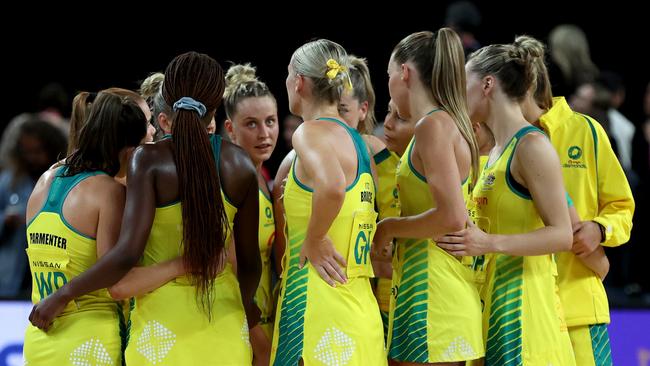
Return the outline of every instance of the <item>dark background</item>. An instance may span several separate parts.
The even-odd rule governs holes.
[[[36,109],[36,95],[43,85],[55,81],[63,84],[72,98],[77,91],[94,91],[113,86],[135,89],[150,72],[161,71],[175,55],[192,50],[207,53],[219,61],[225,69],[229,60],[237,63],[250,62],[257,67],[259,77],[267,83],[277,98],[280,119],[288,112],[284,83],[291,54],[299,45],[316,38],[327,38],[342,44],[348,52],[368,59],[377,97],[376,115],[382,121],[388,100],[386,67],[391,51],[402,38],[415,31],[437,29],[444,25],[446,8],[451,1],[417,2],[393,2],[381,5],[344,2],[324,2],[260,5],[248,2],[220,4],[200,5],[180,1],[163,8],[160,3],[147,7],[124,2],[82,3],[75,8],[62,9],[60,3],[50,9],[35,5],[22,11],[6,11],[0,22],[3,56],[3,106],[0,110],[0,130],[15,114]],[[546,42],[549,31],[558,24],[569,23],[578,25],[586,32],[594,61],[600,69],[616,71],[625,79],[628,97],[620,110],[638,126],[644,119],[642,108],[643,93],[650,78],[646,53],[649,32],[644,28],[649,19],[643,6],[621,1],[600,4],[562,1],[534,2],[530,1],[508,2],[474,1],[482,15],[482,23],[476,35],[482,45],[512,42],[517,34],[528,34]],[[283,156],[277,152],[267,164],[273,172]],[[218,123],[222,122],[224,113],[220,110]],[[285,150],[280,138],[279,151]]]
[[[387,101],[387,79],[385,70],[391,50],[398,41],[414,31],[435,30],[442,26],[448,1],[423,2],[395,2],[365,6],[341,2],[319,2],[290,5],[277,4],[273,9],[246,2],[209,13],[207,5],[175,3],[163,10],[161,2],[149,9],[122,2],[81,4],[73,10],[57,8],[48,9],[36,4],[37,14],[31,9],[11,11],[5,7],[0,20],[2,48],[4,102],[0,114],[0,128],[15,114],[35,108],[35,98],[40,87],[51,81],[61,82],[72,95],[79,90],[95,91],[102,88],[117,86],[136,89],[139,81],[154,71],[163,71],[167,63],[177,54],[191,50],[208,53],[227,67],[226,61],[250,62],[257,66],[259,76],[266,81],[277,96],[280,116],[286,114],[286,94],[284,84],[287,64],[293,51],[303,43],[315,38],[328,38],[341,44],[350,52],[368,59],[378,97],[377,113],[382,117]],[[550,30],[557,24],[572,23],[582,27],[588,36],[593,59],[600,68],[619,72],[627,83],[628,97],[621,110],[636,124],[642,119],[641,103],[644,90],[650,77],[647,54],[649,30],[645,29],[650,18],[642,6],[622,1],[599,4],[561,1],[502,3],[476,1],[484,19],[476,38],[483,44],[512,42],[517,34],[528,34],[545,41]],[[215,3],[209,7],[220,9],[223,4]],[[369,6],[379,15],[370,16]],[[305,12],[286,11],[287,8]]]

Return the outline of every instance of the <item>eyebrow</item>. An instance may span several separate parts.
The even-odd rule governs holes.
[[[252,122],[265,121],[272,118],[278,120],[277,115],[273,114],[267,116],[262,119],[258,119],[257,117],[249,116],[245,117],[243,120],[243,122]]]

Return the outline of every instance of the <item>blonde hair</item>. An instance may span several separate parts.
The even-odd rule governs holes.
[[[375,110],[375,93],[372,84],[366,58],[357,57],[350,54],[348,58],[351,65],[350,72],[351,83],[353,87],[351,92],[353,97],[361,103],[366,102],[368,103],[368,110],[365,118],[357,127],[358,132],[365,134],[372,134],[376,123]]]
[[[349,70],[351,66],[349,62],[347,53],[343,47],[336,43],[325,39],[321,39],[304,44],[293,53],[290,63],[296,73],[309,78],[313,81],[313,94],[316,99],[325,101],[329,104],[338,104],[340,100],[346,84],[349,82]],[[334,78],[330,79],[327,75],[329,68],[327,64],[329,60],[334,60],[346,70],[338,72]]]
[[[454,121],[459,131],[469,146],[471,154],[471,183],[473,187],[477,178],[479,157],[477,140],[473,131],[468,112],[466,89],[465,61],[464,52],[459,36],[451,28],[442,28],[435,33],[426,31],[414,33],[403,39],[393,50],[393,59],[400,64],[409,61],[413,62],[418,71],[424,85],[429,85],[434,99],[441,109],[450,115]]]
[[[527,92],[533,88],[537,89],[537,82],[540,69],[540,63],[543,63],[544,55],[544,46],[538,41],[530,37],[523,37],[511,44],[496,44],[484,47],[473,53],[469,57],[468,65],[470,69],[481,77],[492,75],[499,79],[502,91],[509,97],[519,103],[523,101]]]
[[[578,86],[584,83],[590,82],[594,80],[598,74],[598,69],[591,59],[589,45],[585,33],[578,26],[567,24],[555,26],[549,35],[550,54],[552,59],[556,63],[563,75],[570,85]]]
[[[516,47],[530,49],[536,49],[540,57],[536,57],[531,60],[535,69],[535,77],[533,97],[538,107],[548,111],[551,108],[553,103],[553,97],[548,70],[545,62],[546,52],[546,48],[544,44],[538,40],[530,36],[524,35],[516,37],[513,45]]]
[[[152,123],[156,129],[156,134],[154,140],[161,140],[163,133],[158,123],[158,115],[163,112],[170,120],[175,115],[171,107],[167,105],[162,95],[162,87],[164,83],[164,73],[157,72],[153,73],[142,82],[139,91],[140,95],[144,98],[152,113]]]
[[[139,92],[141,96],[145,99],[150,107],[154,97],[159,93],[162,86],[164,82],[164,74],[157,72],[149,75],[141,84]]]
[[[265,83],[259,80],[256,76],[256,69],[250,63],[233,65],[229,68],[225,76],[226,84],[224,95],[224,106],[227,117],[231,120],[236,112],[237,104],[245,98],[269,96],[275,101],[274,97]]]

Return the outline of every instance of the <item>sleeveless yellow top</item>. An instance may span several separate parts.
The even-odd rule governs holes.
[[[249,341],[248,327],[245,316],[238,282],[229,262],[214,281],[214,297],[211,308],[212,318],[208,319],[206,313],[197,303],[195,286],[191,286],[187,277],[180,277],[147,294],[135,298],[135,307],[131,315],[131,326],[130,339],[125,354],[126,364],[147,365],[175,365],[187,363],[190,359],[204,365],[238,365],[252,363],[252,353]],[[176,258],[182,254],[183,225],[182,224],[182,203],[178,202],[165,206],[156,208],[155,215],[142,260],[142,265],[146,266]],[[221,194],[228,222],[227,246],[230,241],[233,225],[237,210],[222,190]],[[211,140],[216,163],[218,168],[221,140],[219,135],[212,135]]]
[[[115,365],[121,363],[123,341],[121,331],[122,323],[121,310],[117,302],[111,298],[106,288],[80,296],[66,305],[62,313],[54,319],[52,326],[46,333],[30,324],[27,328],[25,336],[24,355],[26,364],[82,364]],[[97,260],[97,249],[96,240],[79,232],[67,222],[63,214],[63,205],[70,191],[86,178],[105,173],[97,171],[80,173],[73,176],[61,176],[67,168],[62,166],[56,172],[43,207],[34,217],[27,227],[27,251],[32,279],[32,302],[36,304],[94,265]]]
[[[384,350],[383,329],[379,310],[368,279],[374,275],[370,261],[370,248],[376,227],[375,196],[375,186],[370,168],[370,161],[365,144],[358,133],[338,120],[322,118],[322,123],[335,122],[347,130],[354,142],[358,161],[357,179],[347,188],[343,205],[327,233],[335,248],[347,261],[346,273],[348,280],[346,284],[338,284],[333,288],[325,282],[309,263],[299,269],[299,255],[311,216],[312,204],[312,189],[299,181],[295,172],[296,157],[289,172],[284,194],[284,203],[288,235],[281,296],[276,318],[271,361],[272,365],[295,365],[301,357],[306,364],[385,365],[387,361]]]
[[[182,255],[183,247],[179,245],[182,241],[183,236],[182,227],[182,209],[180,201],[168,205],[156,208],[154,219],[151,230],[145,249],[141,263],[144,267],[176,258]],[[225,194],[222,188],[221,193],[224,208],[228,221],[228,229],[225,243],[228,245],[231,238],[234,220],[237,210]],[[217,135],[210,135],[215,160],[218,170],[221,144],[221,136]]]
[[[147,266],[173,259],[182,255],[183,249],[181,245],[183,235],[182,226],[182,207],[180,202],[176,202],[169,205],[157,207],[155,213],[154,220],[141,262],[141,266]],[[222,190],[221,194],[225,210],[228,220],[228,232],[225,244],[229,244],[232,233],[234,218],[237,212],[237,208],[229,201]],[[175,281],[184,281],[180,278]]]
[[[378,210],[378,219],[381,220],[388,217],[398,217],[400,214],[400,204],[396,180],[396,173],[400,158],[393,152],[386,148],[375,154],[373,158],[376,166],[378,184],[377,191],[376,203]],[[377,278],[375,292],[384,324],[384,330],[387,335],[388,329],[388,314],[390,306],[391,280],[387,278]]]
[[[271,199],[260,189],[259,192],[259,227],[258,231],[259,241],[259,247],[262,265],[262,272],[259,285],[255,295],[255,301],[261,312],[261,323],[265,324],[270,322],[274,308],[273,293],[271,286],[271,264],[270,259],[272,247],[275,237],[275,223],[273,213],[273,207]]]
[[[438,247],[432,239],[420,239],[398,238],[396,249],[393,259],[393,299],[391,303],[389,339],[389,357],[397,361],[423,363],[454,362],[480,358],[484,354],[481,329],[481,312],[479,296],[474,282],[472,269],[463,263],[463,258],[455,257]],[[418,215],[437,206],[425,177],[414,168],[411,158],[413,147],[416,141],[413,137],[402,157],[397,174],[402,217]],[[464,199],[468,199],[469,179],[461,182]]]
[[[66,221],[62,213],[63,205],[68,194],[77,184],[89,177],[105,173],[101,172],[81,173],[71,177],[60,177],[66,167],[62,167],[57,171],[56,176],[53,180],[44,206],[28,225],[27,230],[28,247],[27,252],[32,273],[32,302],[35,304],[52,293],[75,277],[87,270],[97,261],[97,253],[96,240],[79,232]],[[79,297],[74,301],[68,304],[61,315],[80,310],[115,308],[116,304],[105,288]]]
[[[398,217],[400,214],[400,203],[398,195],[398,191],[396,181],[396,173],[400,158],[394,152],[384,149],[373,156],[375,162],[378,179],[377,196],[376,198],[379,216],[379,220],[389,217]]]
[[[493,255],[488,253],[480,256],[472,257],[472,262],[470,266],[475,273],[474,274],[477,289],[481,298],[484,298],[484,286],[486,279],[486,272],[487,264],[492,256]],[[478,227],[482,227],[480,222],[481,218],[478,218],[475,201],[471,195],[466,201],[469,217]],[[489,155],[481,155],[479,158],[479,163],[478,165],[479,169],[478,176],[480,177],[482,170],[489,160]],[[465,259],[464,263],[469,264],[467,260]]]
[[[557,269],[552,255],[528,256],[513,256],[493,253],[487,265],[487,281],[483,292],[485,304],[483,315],[484,336],[486,340],[486,364],[494,364],[571,365],[575,363],[569,338],[562,316],[556,284]],[[531,232],[544,226],[529,192],[512,177],[509,168],[518,143],[527,133],[542,131],[532,126],[526,126],[517,132],[497,159],[484,167],[473,193],[478,227],[490,234],[514,234]]]

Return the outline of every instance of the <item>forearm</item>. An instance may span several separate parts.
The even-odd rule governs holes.
[[[523,234],[513,234],[509,235],[489,234],[488,236],[490,252],[518,256],[531,256],[548,254],[571,250],[572,238],[571,229],[551,226],[547,226],[535,231]]]
[[[371,262],[373,270],[375,277],[381,278],[385,278],[389,279],[392,278],[392,265],[391,261],[387,260],[382,260],[374,258],[373,259],[371,255]]]
[[[271,341],[266,335],[260,325],[258,325],[250,330],[250,342],[252,347],[255,360],[253,365],[268,365],[271,351]]]
[[[283,272],[283,268],[282,259],[283,259],[286,246],[285,227],[286,224],[284,216],[284,209],[281,200],[277,200],[274,206],[275,234],[274,242],[272,248],[274,255],[276,273],[281,277]]]
[[[259,238],[258,224],[259,218],[258,184],[256,174],[252,171],[243,178],[249,183],[241,204],[238,208],[238,211],[234,218],[233,237],[230,249],[233,249],[232,244],[234,244],[234,254],[236,258],[237,271],[236,275],[239,285],[242,302],[247,319],[249,329],[258,324],[260,319],[260,312],[254,302],[254,298],[260,279],[262,268],[262,264],[258,242]]]
[[[183,275],[182,264],[178,259],[173,259],[165,262],[159,263],[149,266],[139,267],[135,267],[128,272],[119,282],[109,288],[109,292],[114,299],[119,300],[145,294],[158,288],[177,277]]]
[[[89,269],[66,284],[59,290],[66,301],[72,301],[78,297],[97,290],[111,287],[126,275],[137,263],[138,257],[125,255],[122,251],[116,249],[110,251],[102,257]]]
[[[258,260],[258,266],[248,265],[246,271],[238,271],[237,276],[239,284],[241,297],[242,297],[242,302],[247,319],[249,328],[255,327],[260,322],[260,312],[257,306],[254,302],[254,297],[259,283],[261,272],[261,261]]]
[[[442,215],[442,212],[434,208],[414,216],[390,218],[386,220],[387,230],[391,237],[398,238],[410,238],[419,239],[436,238],[449,233],[458,231],[463,229],[465,224],[464,218],[460,215],[453,220],[450,216]]]
[[[595,251],[585,256],[578,256],[579,260],[588,268],[598,275],[601,280],[603,280],[609,271],[610,265],[609,261],[606,255],[602,246],[599,246]]]

